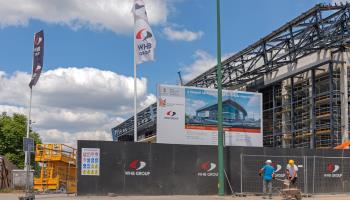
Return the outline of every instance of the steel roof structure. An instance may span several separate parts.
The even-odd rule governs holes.
[[[222,62],[222,80],[223,88],[230,89],[238,88],[242,86],[255,85],[259,83],[263,83],[264,75],[273,72],[283,66],[294,63],[301,58],[324,49],[343,49],[350,43],[350,4],[332,5],[319,4],[279,28],[258,41],[230,57]],[[141,132],[145,131],[145,136],[155,133],[157,104],[155,103],[138,113],[138,127]],[[215,66],[184,85],[189,86],[211,88],[216,88],[216,66]],[[133,135],[133,116],[116,127],[112,128],[113,139],[116,140],[121,137],[128,138],[132,141]]]

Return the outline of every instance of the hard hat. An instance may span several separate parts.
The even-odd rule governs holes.
[[[292,165],[294,165],[294,160],[289,160],[289,164]]]
[[[270,160],[266,160],[265,164],[266,163],[272,164],[271,163],[273,162]]]

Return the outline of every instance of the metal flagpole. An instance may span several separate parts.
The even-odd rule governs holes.
[[[135,45],[135,31],[134,33],[134,37],[133,35],[134,43],[134,142],[137,142],[137,67],[136,62]]]
[[[29,181],[30,163],[30,150],[28,147],[25,152],[25,161],[26,179],[26,191],[28,194],[29,190]],[[29,109],[27,123],[27,127],[26,138],[29,138],[30,128],[31,118],[31,114],[32,96],[32,88],[30,88],[30,94]]]
[[[223,139],[224,135],[223,131],[223,127],[222,122],[223,124],[222,107],[222,82],[221,61],[221,42],[220,21],[220,0],[217,0],[217,78],[218,100],[218,117],[217,115],[218,121],[218,195],[223,197],[224,193],[224,170],[223,149]]]
[[[30,95],[29,108],[28,119],[27,119],[28,121],[27,126],[27,130],[26,137],[29,138],[29,131],[30,125],[31,121],[30,123],[31,117],[31,111],[32,97],[32,88],[30,88]]]
[[[29,109],[27,123],[26,139],[27,138],[29,138],[29,133],[31,113],[32,96],[32,88],[30,88],[30,94]],[[28,156],[26,152],[25,157],[25,169],[27,166]]]
[[[28,147],[25,152],[25,162],[26,180],[26,196],[29,195],[29,188],[30,188],[29,184],[30,178],[29,179],[30,167],[30,150]],[[30,91],[29,108],[27,122],[26,138],[28,139],[29,137],[31,120],[31,116],[32,98],[32,94],[33,88],[32,90],[33,85],[30,86]],[[34,72],[34,70],[32,70],[31,79],[32,80]],[[34,65],[34,58],[33,56],[32,65],[33,67]],[[35,33],[34,35],[34,43],[35,41]],[[34,49],[33,50],[34,52]]]

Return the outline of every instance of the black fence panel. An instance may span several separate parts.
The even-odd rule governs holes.
[[[218,172],[217,153],[217,146],[155,144],[97,141],[78,141],[77,195],[106,195],[110,193],[125,195],[217,195]],[[228,183],[230,183],[234,193],[262,193],[262,178],[258,176],[258,171],[267,159],[271,159],[276,170],[277,178],[285,179],[285,169],[289,159],[294,159],[299,168],[298,179],[298,186],[305,193],[321,193],[350,192],[350,154],[349,150],[341,151],[331,150],[315,151],[307,149],[282,149],[247,147],[224,147],[224,164],[226,176],[225,181],[225,190],[227,194],[231,193]],[[81,175],[81,154],[82,148],[100,148],[100,175]],[[275,188],[281,187],[282,182],[275,180],[273,184]]]
[[[213,146],[197,146],[197,156],[195,168],[195,174],[197,182],[196,185],[198,194],[208,195],[217,193],[218,181],[218,172],[217,151],[217,147]]]
[[[195,146],[185,145],[175,145],[174,148],[172,157],[173,161],[173,177],[171,181],[175,184],[173,188],[172,193],[179,194],[198,194],[198,188],[194,187],[197,183],[196,177],[195,175],[196,171],[197,151]]]
[[[340,193],[349,192],[349,184],[350,178],[349,174],[350,168],[350,158],[332,157],[315,157],[315,170],[314,187],[315,193]]]
[[[152,180],[148,183],[152,185],[147,187],[151,194],[158,195],[162,195],[171,194],[176,183],[173,180],[175,176],[173,167],[175,162],[174,163],[173,157],[174,151],[174,147],[168,145],[163,144],[159,145],[150,145],[149,159],[152,160],[150,168],[150,177]]]

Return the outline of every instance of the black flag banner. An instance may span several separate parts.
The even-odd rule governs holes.
[[[29,84],[29,87],[32,88],[32,86],[35,86],[40,76],[42,69],[43,65],[44,47],[44,32],[42,31],[35,33],[34,38],[33,60],[32,72],[32,76],[31,80]]]

